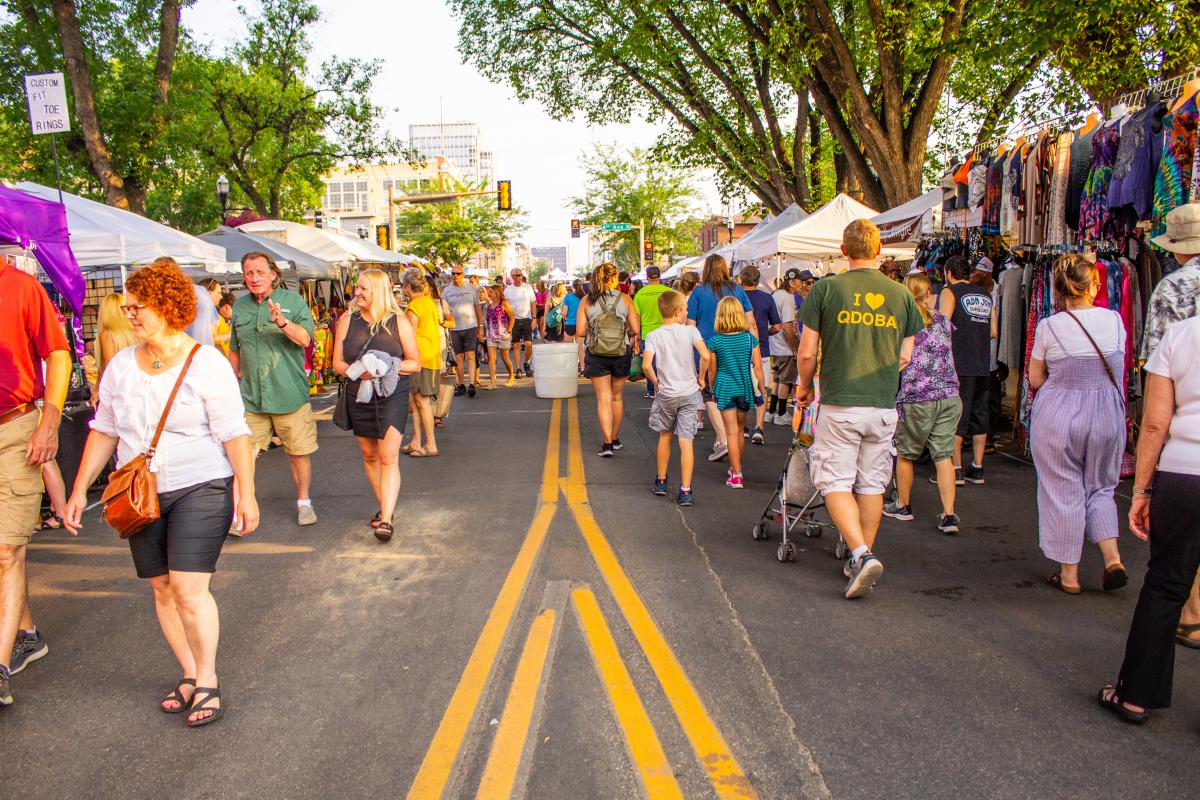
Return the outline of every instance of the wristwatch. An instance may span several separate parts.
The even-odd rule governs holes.
[[[287,326],[289,321],[285,319],[282,323],[277,323],[277,325],[282,331]]]
[[[1150,495],[1154,492],[1152,487],[1144,487],[1142,488],[1134,487],[1132,492],[1136,495]]]

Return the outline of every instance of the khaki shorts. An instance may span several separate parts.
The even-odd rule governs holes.
[[[893,409],[821,405],[814,428],[814,443],[810,451],[810,469],[813,482],[823,495],[833,492],[852,492],[862,495],[881,495],[885,493],[892,469],[891,447],[897,421],[897,411]]]
[[[952,457],[955,435],[962,409],[961,398],[957,397],[923,402],[907,403],[903,404],[903,419],[899,425],[897,439],[897,455],[912,461],[918,460],[927,445],[933,462],[945,460]]]
[[[297,456],[309,455],[317,451],[318,447],[316,425],[309,402],[305,402],[298,410],[287,414],[246,413],[246,421],[251,433],[251,444],[255,451],[267,451],[273,433],[281,440],[284,450],[288,455]]]
[[[797,375],[797,361],[795,356],[771,356],[771,364],[776,382],[790,385],[796,382]]]
[[[439,389],[439,381],[440,375],[438,370],[433,369],[421,368],[419,372],[409,376],[409,394],[430,397],[437,396]]]
[[[22,546],[29,543],[33,529],[38,522],[43,488],[40,467],[29,465],[26,460],[26,447],[39,421],[39,414],[35,411],[27,413],[0,426],[0,545]]]

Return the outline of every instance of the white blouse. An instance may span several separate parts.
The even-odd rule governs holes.
[[[215,347],[203,346],[195,356],[173,404],[151,465],[160,494],[233,475],[233,471],[224,449],[224,443],[239,436],[249,436],[239,384],[227,359]],[[98,409],[91,425],[94,430],[118,438],[117,462],[120,467],[147,450],[164,407],[184,362],[153,377],[139,368],[134,353],[137,347],[128,347],[118,352],[106,368],[99,389]]]

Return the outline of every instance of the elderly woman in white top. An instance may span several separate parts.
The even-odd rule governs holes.
[[[234,514],[233,483],[236,475],[239,494],[236,515],[243,536],[258,526],[259,514],[254,487],[251,452],[239,387],[228,361],[215,347],[202,346],[183,332],[196,316],[193,286],[172,259],[160,259],[134,273],[127,282],[124,308],[139,344],[119,352],[107,367],[99,388],[100,401],[67,508],[65,524],[76,535],[87,503],[87,490],[116,451],[119,466],[146,452],[169,396],[191,352],[196,349],[169,414],[150,468],[156,475],[161,517],[129,539],[137,576],[148,579],[154,592],[158,620],[165,638],[182,669],[182,678],[158,706],[164,713],[186,713],[189,728],[215,722],[223,714],[215,663],[219,632],[218,609],[208,586]]]
[[[1128,635],[1124,660],[1116,684],[1103,687],[1098,701],[1128,723],[1143,723],[1152,709],[1166,708],[1171,704],[1176,630],[1200,563],[1200,446],[1200,371],[1195,367],[1200,358],[1200,316],[1171,325],[1146,364],[1147,380],[1141,432],[1138,443],[1129,525],[1134,535],[1150,542],[1150,561]]]

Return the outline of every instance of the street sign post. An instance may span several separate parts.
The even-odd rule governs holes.
[[[60,200],[62,202],[61,180],[56,145],[56,134],[60,132],[69,132],[70,126],[65,84],[62,73],[44,73],[24,76],[31,127],[33,135],[51,134],[52,151]]]
[[[626,231],[631,230],[634,226],[628,223],[605,223],[600,226],[600,230],[605,231]]]

